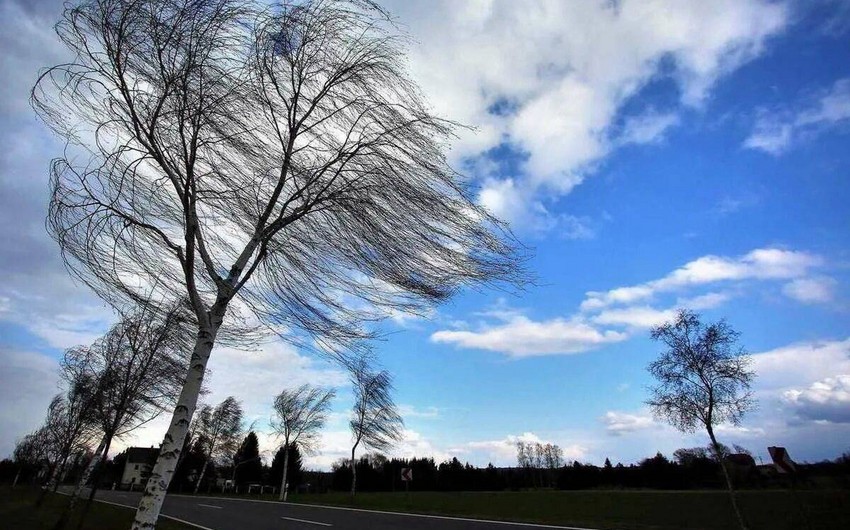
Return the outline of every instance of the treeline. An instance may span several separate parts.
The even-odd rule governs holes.
[[[720,463],[701,448],[677,450],[672,460],[659,453],[634,464],[613,464],[607,459],[602,467],[573,461],[553,468],[535,465],[501,468],[490,465],[482,468],[461,462],[456,458],[438,464],[433,458],[388,459],[380,455],[367,455],[357,461],[358,488],[362,491],[405,491],[405,485],[401,478],[402,468],[412,468],[413,478],[409,485],[410,491],[494,491],[545,488],[568,490],[607,488],[635,488],[680,490],[725,488]],[[850,487],[850,452],[834,460],[797,466],[796,480],[805,486]],[[733,472],[733,478],[737,486],[755,488],[762,487],[787,486],[790,478],[777,475],[772,465],[759,466],[742,464],[733,460],[727,460]],[[333,466],[330,483],[332,489],[344,491],[350,482],[351,470],[349,460],[341,460]]]

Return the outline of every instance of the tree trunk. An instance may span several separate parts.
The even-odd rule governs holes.
[[[54,494],[58,489],[58,487],[61,481],[61,477],[65,476],[64,475],[70,454],[70,452],[63,457],[60,465],[55,468],[53,473],[48,487]]]
[[[287,499],[288,488],[287,487],[287,477],[289,454],[289,449],[288,444],[284,444],[284,450],[285,454],[284,456],[283,473],[279,498],[279,500],[285,502]]]
[[[12,488],[15,488],[17,483],[19,480],[23,466],[19,466],[15,476],[12,484]]]
[[[55,464],[48,464],[48,467],[45,479],[42,482],[41,490],[35,504],[36,508],[40,508],[49,490],[52,483],[53,478],[57,472],[59,464],[58,460]]]
[[[180,453],[193,415],[195,411],[204,376],[218,328],[224,315],[224,308],[221,308],[213,327],[200,329],[197,336],[185,382],[173,413],[169,428],[164,437],[156,463],[147,482],[146,488],[138,506],[131,530],[154,530],[165,498],[168,486],[173,476]]]
[[[76,530],[81,530],[93,503],[95,495],[98,489],[103,470],[103,466],[96,466],[93,470],[92,484],[88,496],[86,503],[83,508],[82,512],[76,527]],[[110,448],[114,433],[106,433],[104,439],[105,439],[102,454],[106,457]]]
[[[99,489],[99,485],[103,470],[103,466],[98,467],[94,467],[92,471],[93,472],[92,483],[88,497],[88,504],[90,504],[93,500],[97,490]],[[106,434],[102,453],[104,457],[107,457],[114,435],[114,434]]]
[[[106,446],[107,439],[105,435],[101,440],[95,452],[86,467],[66,506],[63,510],[58,521],[54,526],[54,530],[60,530],[66,526],[70,515],[73,511],[79,498],[93,471],[100,459],[101,454]]]
[[[711,426],[707,426],[707,430],[714,450],[722,469],[730,497],[731,503],[741,530],[748,530],[748,528],[738,505],[736,496],[732,481],[727,468],[725,460],[721,452],[719,444],[716,439],[713,430]]]
[[[351,486],[351,490],[350,494],[353,499],[356,491],[356,472],[355,457],[355,453],[356,445],[352,448],[351,457],[352,481]]]
[[[198,494],[201,483],[205,475],[206,470],[209,464],[209,458],[206,458],[201,472],[196,482],[194,489],[194,494]]]

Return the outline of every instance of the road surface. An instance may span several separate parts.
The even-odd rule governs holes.
[[[521,530],[549,529],[594,530],[584,528],[489,521],[426,515],[403,514],[355,509],[232,498],[179,495],[168,495],[162,510],[163,514],[205,530],[321,530],[325,528],[339,530]],[[98,491],[96,498],[102,501],[135,508],[141,495],[139,492],[108,491]]]

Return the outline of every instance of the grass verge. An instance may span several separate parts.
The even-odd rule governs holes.
[[[4,485],[0,490],[0,528],[20,530],[52,530],[68,500],[67,496],[56,494],[49,494],[40,508],[35,509],[35,502],[39,492],[37,488],[20,486],[13,489]],[[83,529],[88,530],[128,530],[132,523],[134,510],[95,502],[88,513]],[[157,530],[197,530],[193,527],[167,519],[161,518],[157,525]],[[66,528],[72,529],[76,528],[81,510],[79,505]]]

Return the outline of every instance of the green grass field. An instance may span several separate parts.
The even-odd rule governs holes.
[[[510,492],[461,492],[453,493],[423,492],[411,493],[408,499],[404,493],[362,493],[352,502],[348,495],[341,493],[318,495],[294,495],[289,498],[294,502],[350,506],[368,509],[448,515],[610,529],[634,530],[653,529],[677,529],[723,530],[736,528],[727,493],[722,491],[633,491],[532,491]],[[850,528],[850,490],[807,490],[795,492],[783,490],[740,491],[740,503],[752,530],[818,530]]]
[[[20,530],[50,530],[58,519],[62,509],[68,501],[68,496],[49,494],[40,509],[35,509],[35,501],[38,495],[38,489],[23,487],[11,488],[3,485],[0,489],[0,528]],[[87,517],[83,528],[87,530],[126,530],[131,526],[134,510],[101,503],[94,503]],[[194,530],[189,526],[166,519],[161,519],[156,528],[160,530]],[[71,529],[76,528],[78,518],[73,516],[67,528]],[[78,508],[76,515],[80,515]]]

